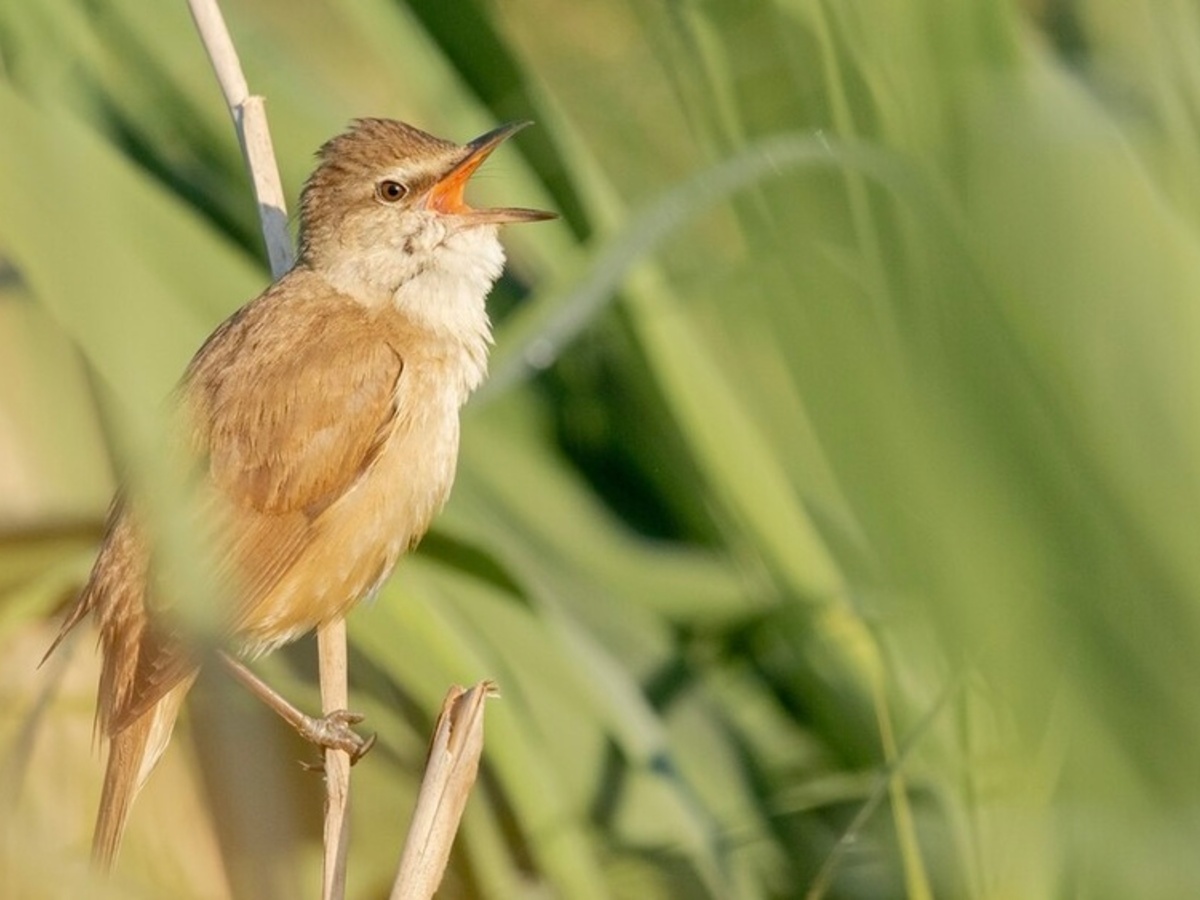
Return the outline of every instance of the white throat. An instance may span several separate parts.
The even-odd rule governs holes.
[[[452,227],[438,216],[428,216],[414,222],[418,227],[409,232],[375,236],[369,245],[356,248],[356,252],[339,254],[337,264],[323,267],[325,276],[334,288],[372,307],[392,303],[399,312],[440,338],[449,354],[460,356],[460,404],[481,383],[486,373],[487,353],[492,340],[485,299],[503,270],[504,252],[497,236],[497,226]]]
[[[406,242],[406,259],[390,282],[390,300],[398,310],[442,335],[469,340],[478,337],[490,342],[490,326],[484,301],[503,270],[504,254],[495,226],[480,226],[461,230],[448,230],[440,234],[431,228],[413,236]]]

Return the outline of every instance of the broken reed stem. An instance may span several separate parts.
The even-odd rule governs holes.
[[[268,127],[263,97],[250,95],[237,53],[216,0],[188,0],[189,8],[228,105],[254,189],[271,270],[274,279],[284,275],[294,264],[294,250],[287,226],[286,204]],[[344,897],[348,840],[349,756],[344,751],[327,750],[325,757],[326,802],[325,806],[323,900],[340,900]],[[346,629],[343,621],[318,630],[322,707],[325,714],[348,707]]]
[[[476,777],[483,747],[484,707],[487,699],[499,696],[495,682],[481,681],[468,690],[455,685],[448,692],[437,721],[428,756],[426,768],[390,900],[430,900],[442,879],[465,806]]]

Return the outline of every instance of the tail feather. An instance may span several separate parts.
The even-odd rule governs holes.
[[[152,711],[110,738],[108,759],[102,795],[93,837],[92,858],[96,867],[106,872],[112,868],[120,846],[134,797],[138,790],[137,777],[141,769],[153,723],[154,711]]]
[[[96,867],[103,871],[111,870],[120,847],[133,801],[166,748],[183,700],[194,679],[194,674],[171,690],[152,708],[125,728],[110,736],[108,757],[102,794],[93,837],[92,858]]]

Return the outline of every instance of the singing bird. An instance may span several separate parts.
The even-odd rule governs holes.
[[[517,208],[473,209],[462,198],[468,179],[496,147],[528,122],[503,126],[463,146],[446,141],[397,120],[362,119],[324,145],[300,199],[300,256],[291,270],[217,328],[192,359],[178,388],[187,455],[199,472],[198,489],[216,548],[213,595],[228,601],[219,616],[220,630],[234,650],[248,657],[269,651],[343,615],[387,577],[400,555],[417,543],[446,499],[456,472],[460,407],[484,378],[491,335],[485,300],[505,263],[497,226],[553,218],[553,213]],[[104,869],[115,860],[133,799],[163,752],[199,662],[155,577],[154,545],[132,502],[117,497],[94,568],[51,649],[89,612],[97,619],[103,656],[96,721],[110,748],[93,843],[93,859]],[[309,737],[359,753],[364,747],[341,720],[310,720]]]

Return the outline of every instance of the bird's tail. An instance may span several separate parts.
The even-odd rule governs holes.
[[[117,733],[110,735],[108,757],[102,794],[93,837],[92,858],[96,867],[106,872],[112,868],[119,850],[133,801],[166,748],[183,700],[194,679],[194,674],[173,688],[145,713]]]

